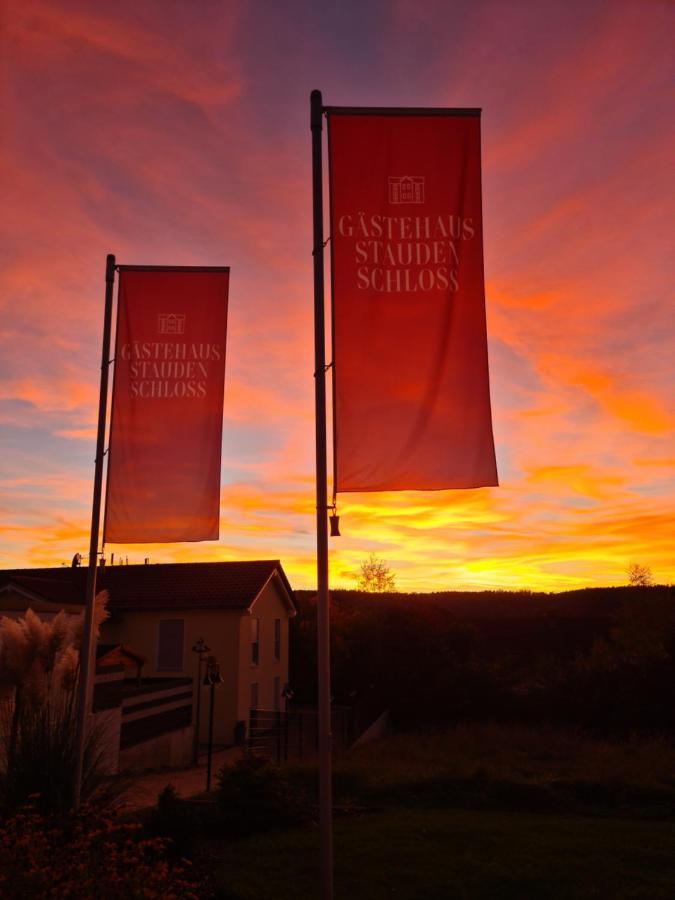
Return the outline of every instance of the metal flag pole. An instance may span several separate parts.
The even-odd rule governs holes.
[[[89,556],[85,601],[83,629],[80,652],[80,664],[78,690],[75,776],[73,798],[74,809],[79,808],[82,790],[84,757],[87,734],[87,720],[91,709],[95,666],[94,609],[95,601],[103,469],[107,403],[114,279],[115,275],[115,256],[109,253],[106,260],[104,322],[101,367],[97,438]]]
[[[322,153],[322,96],[320,91],[313,90],[310,99],[310,121],[312,137],[313,235],[315,369],[316,487],[317,553],[317,579],[318,595],[317,618],[319,743],[319,809],[321,869],[321,900],[333,900],[333,861],[331,743],[330,626],[328,576],[328,562],[326,428],[326,395],[323,240]]]

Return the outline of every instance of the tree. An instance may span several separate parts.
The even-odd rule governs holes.
[[[627,571],[630,586],[637,587],[645,587],[652,586],[654,582],[653,576],[650,568],[636,563],[633,563],[628,566]]]
[[[374,553],[371,553],[368,559],[361,564],[361,570],[357,586],[359,590],[372,593],[394,592],[397,590],[395,584],[395,574],[384,560],[379,559]]]

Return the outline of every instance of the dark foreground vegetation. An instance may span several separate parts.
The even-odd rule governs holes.
[[[0,897],[10,900],[24,900],[28,898],[75,898],[83,900],[117,900],[121,898],[147,898],[151,900],[194,900],[202,896],[201,877],[196,876],[190,861],[173,857],[171,840],[156,835],[134,816],[125,816],[99,797],[75,813],[43,813],[30,804],[0,820]]]
[[[533,897],[553,900],[600,897],[670,900],[675,879],[675,743],[665,738],[600,739],[549,727],[476,723],[442,731],[411,732],[368,744],[335,757],[335,900],[373,900],[395,897],[405,900],[436,900]],[[154,809],[141,814],[115,813],[102,797],[78,814],[44,815],[30,808],[7,818],[0,826],[0,895],[4,897],[141,898],[221,898],[225,900],[279,900],[319,896],[316,766],[305,764],[278,768],[260,757],[248,756],[220,773],[214,793],[185,801],[166,788]]]
[[[662,738],[616,743],[549,729],[484,724],[464,726],[441,733],[408,734],[367,745],[337,757],[335,768],[335,871],[336,899],[365,900],[396,897],[406,900],[497,898],[671,898],[675,874],[675,746]],[[208,848],[217,896],[231,900],[278,900],[318,896],[318,842],[314,767],[304,766],[277,771],[278,783],[269,790],[274,803],[289,801],[285,828],[274,814],[257,820],[258,833],[225,839],[210,829],[203,846]],[[291,823],[297,815],[305,818],[300,827]]]
[[[663,738],[608,741],[556,729],[473,723],[443,732],[409,733],[364,746],[338,756],[335,762],[335,879],[337,900],[398,897],[407,900],[478,898],[671,898],[675,874],[675,745]],[[217,792],[186,804],[166,791],[145,825],[156,838],[171,840],[176,857],[189,856],[201,896],[213,895],[228,900],[276,900],[318,896],[317,770],[311,764],[278,768],[253,756],[221,774]]]
[[[672,900],[675,877],[675,599],[672,588],[653,587],[549,595],[527,594],[360,595],[350,591],[334,595],[333,652],[335,702],[376,711],[389,709],[395,734],[335,756],[335,900],[450,900],[535,897],[539,900],[600,897]],[[15,798],[0,817],[0,895],[4,897],[141,898],[221,898],[225,900],[282,900],[319,895],[316,765],[306,762],[279,767],[250,754],[219,774],[215,792],[186,802],[167,787],[154,809],[138,815],[115,810],[115,792],[94,793],[82,814],[67,813],[57,802],[50,814],[41,795],[17,810]],[[301,594],[292,637],[293,683],[297,701],[311,704],[314,679],[314,605],[310,595]]]

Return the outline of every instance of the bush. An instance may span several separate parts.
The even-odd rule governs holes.
[[[252,753],[247,753],[232,766],[224,766],[218,773],[217,801],[219,810],[220,825],[226,833],[232,836],[244,836],[300,823],[306,816],[303,801],[291,792],[286,774],[266,758]]]
[[[169,841],[168,850],[173,857],[192,856],[198,839],[202,831],[202,822],[193,805],[180,798],[172,785],[168,784],[158,795],[157,804],[150,815],[148,826],[152,834],[165,839]]]
[[[167,841],[161,838],[143,839],[140,834],[141,826],[138,822],[121,819],[116,813],[84,805],[79,812],[59,817],[42,815],[32,807],[25,807],[0,825],[0,895],[7,900],[22,900],[27,897],[114,900],[121,897],[135,899],[180,900],[204,898],[204,890],[188,874],[188,863],[171,864],[168,859]]]

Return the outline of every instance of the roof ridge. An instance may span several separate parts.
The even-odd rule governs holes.
[[[270,578],[278,578],[292,604],[293,591],[279,559],[260,560],[227,560],[203,562],[181,562],[100,567],[96,570],[99,587],[110,592],[110,607],[119,609],[146,608],[198,608],[247,609]],[[60,566],[28,569],[0,569],[0,588],[6,588],[12,584],[46,596],[53,602],[82,602],[87,567]]]
[[[98,567],[99,572],[102,568],[106,571],[130,568],[139,568],[143,569],[170,566],[216,566],[273,565],[281,565],[281,560],[277,558],[267,558],[263,559],[239,560],[214,560],[202,561],[198,560],[149,563],[132,563],[121,565],[107,565]],[[62,564],[57,566],[48,566],[16,568],[12,567],[0,568],[0,577],[5,573],[11,573],[15,575],[62,572],[82,570],[86,570],[88,565],[74,566]]]

